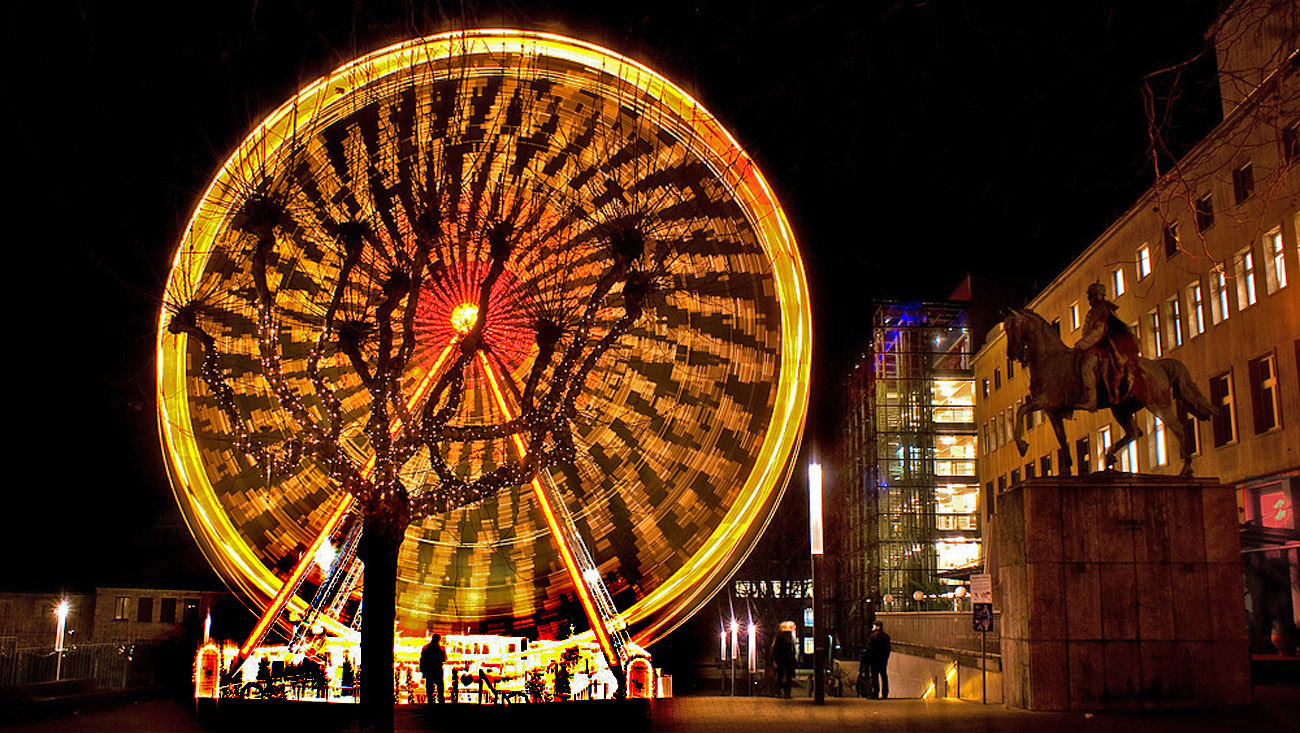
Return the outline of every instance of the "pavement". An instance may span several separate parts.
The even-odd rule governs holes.
[[[465,730],[471,720],[477,729],[577,730],[597,725],[623,733],[651,730],[723,733],[878,731],[917,733],[981,733],[986,731],[1035,733],[1137,731],[1144,733],[1186,733],[1190,731],[1253,731],[1257,733],[1287,733],[1300,730],[1300,687],[1257,688],[1254,705],[1225,709],[1210,708],[1094,713],[1034,713],[953,700],[872,700],[833,697],[820,707],[807,698],[784,700],[770,698],[682,697],[620,708],[579,703],[479,708],[463,706],[430,717],[425,710],[398,707],[396,725],[398,731]],[[253,721],[241,715],[199,718],[191,701],[151,700],[100,710],[81,712],[0,728],[17,733],[72,730],[110,733],[143,731],[198,732],[237,730],[243,733],[286,726],[298,731],[355,730],[348,706],[305,702],[277,709],[261,708]]]

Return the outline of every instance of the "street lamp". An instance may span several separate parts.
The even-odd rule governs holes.
[[[815,703],[824,704],[825,669],[825,644],[822,631],[822,615],[819,608],[821,595],[817,588],[817,580],[820,575],[824,549],[822,511],[822,465],[814,460],[808,466],[808,482],[810,534],[810,551],[812,559],[812,594],[814,649],[814,681]]]
[[[61,666],[64,649],[64,638],[66,626],[66,621],[70,608],[68,601],[64,598],[54,609],[54,614],[57,620],[56,631],[55,651],[57,656],[56,661],[56,681],[61,680]]]

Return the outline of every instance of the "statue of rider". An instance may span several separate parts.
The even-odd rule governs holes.
[[[1080,354],[1079,362],[1083,385],[1079,402],[1074,406],[1079,409],[1095,410],[1103,406],[1098,404],[1097,386],[1099,379],[1105,385],[1107,405],[1116,405],[1131,390],[1139,372],[1137,361],[1139,344],[1128,328],[1115,314],[1117,306],[1107,300],[1104,284],[1095,282],[1086,289],[1090,308],[1083,323],[1083,332],[1073,349]]]

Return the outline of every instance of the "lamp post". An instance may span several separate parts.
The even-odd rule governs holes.
[[[56,681],[61,680],[61,666],[64,649],[64,638],[66,626],[66,621],[70,608],[68,601],[64,599],[54,608],[54,614],[57,620],[56,627],[56,639],[55,643],[56,659]]]
[[[808,482],[810,533],[810,550],[812,562],[812,595],[814,648],[813,660],[814,666],[814,695],[816,704],[823,704],[825,700],[825,661],[826,645],[822,628],[823,622],[820,604],[821,595],[818,589],[817,582],[821,574],[824,548],[823,543],[822,498],[822,465],[814,460],[808,466]]]
[[[732,617],[731,625],[731,696],[735,697],[736,667],[736,659],[738,647],[738,622]]]

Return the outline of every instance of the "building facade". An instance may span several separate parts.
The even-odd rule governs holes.
[[[839,436],[836,486],[841,510],[838,525],[837,625],[844,648],[861,649],[876,612],[951,608],[951,600],[936,598],[958,582],[954,577],[976,565],[980,557],[975,468],[974,382],[970,368],[971,336],[966,302],[916,303],[889,302],[876,305],[868,346],[853,366],[845,385],[845,416]]]
[[[1140,342],[1144,358],[1174,357],[1186,364],[1197,385],[1216,407],[1212,421],[1185,423],[1197,476],[1212,476],[1237,488],[1247,583],[1248,615],[1255,651],[1267,651],[1274,628],[1300,622],[1300,568],[1295,510],[1300,473],[1300,145],[1295,10],[1282,4],[1240,2],[1211,30],[1218,50],[1225,117],[1216,128],[1028,304],[1029,308],[1056,325],[1066,346],[1078,341],[1088,308],[1085,290],[1098,281]],[[1061,462],[1056,437],[1040,413],[1027,417],[1028,452],[1022,456],[1012,440],[1014,410],[1028,397],[1028,375],[1007,356],[1005,336],[998,326],[973,359],[979,451],[978,474],[986,548],[997,529],[997,493],[1028,477],[1059,474]],[[1144,436],[1119,453],[1118,470],[1173,475],[1181,469],[1178,446],[1167,427],[1144,411],[1138,417]],[[1104,469],[1103,453],[1123,433],[1108,411],[1077,414],[1065,426],[1076,474]]]

